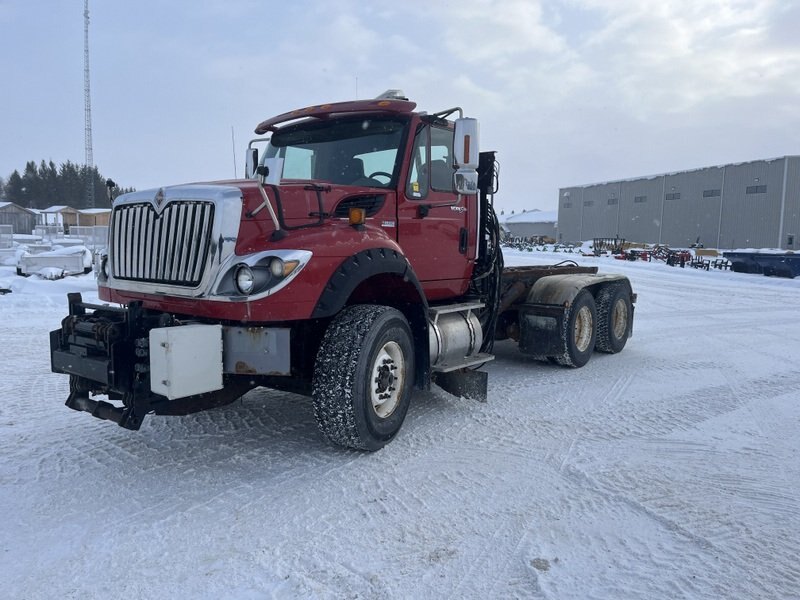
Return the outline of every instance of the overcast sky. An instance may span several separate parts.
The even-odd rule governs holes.
[[[482,148],[497,150],[501,167],[500,210],[555,209],[559,187],[800,153],[800,0],[570,0],[350,1],[196,1],[90,1],[91,91],[95,164],[105,176],[136,189],[234,176],[233,129],[238,170],[242,171],[243,149],[258,123],[269,116],[311,104],[372,97],[389,88],[401,88],[423,110],[433,112],[458,105],[481,122]],[[23,168],[27,160],[84,163],[83,0],[0,0],[0,178]]]

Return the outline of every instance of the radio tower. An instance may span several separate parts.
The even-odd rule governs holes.
[[[85,104],[85,161],[87,177],[86,184],[86,203],[89,208],[94,208],[95,204],[93,162],[91,109],[90,86],[89,45],[89,1],[85,0],[84,13],[84,82]]]

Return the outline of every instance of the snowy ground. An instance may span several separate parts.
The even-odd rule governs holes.
[[[797,440],[800,423],[800,281],[581,257],[579,261],[629,275],[639,296],[634,337],[620,356],[595,355],[585,369],[571,370],[527,360],[507,344],[499,344],[497,361],[490,365],[490,401],[484,405],[456,399],[438,390],[417,396],[399,438],[377,454],[365,454],[328,447],[317,432],[309,400],[284,393],[255,391],[229,407],[187,417],[149,417],[139,433],[64,408],[67,378],[49,373],[48,334],[64,316],[68,288],[92,294],[92,275],[53,282],[15,277],[12,267],[0,267],[0,286],[14,289],[0,299],[0,337],[2,344],[0,407],[0,580],[5,598],[530,598],[576,599],[707,598],[797,598],[800,594],[800,457]],[[572,255],[508,252],[507,264],[552,263]]]

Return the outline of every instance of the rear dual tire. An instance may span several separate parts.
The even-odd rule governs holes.
[[[629,293],[624,285],[610,285],[601,289],[596,298],[598,317],[596,348],[599,352],[610,353],[619,353],[625,346],[631,331],[633,311]]]
[[[584,366],[590,359],[595,347],[597,312],[596,305],[593,297],[589,291],[584,289],[579,292],[574,299],[565,317],[564,324],[565,353],[554,358],[559,365],[578,368]]]
[[[606,353],[619,353],[625,346],[631,330],[633,311],[629,293],[625,286],[617,284],[602,287],[594,299],[588,290],[582,290],[575,298],[565,318],[564,332],[566,347],[564,355],[555,357],[555,362],[563,366],[582,367],[589,361],[594,350]]]

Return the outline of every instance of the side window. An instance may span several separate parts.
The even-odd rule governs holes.
[[[414,146],[412,156],[412,161],[406,188],[406,196],[411,199],[421,199],[427,196],[428,188],[428,170],[427,165],[428,127],[422,127],[417,132],[414,139]]]
[[[454,130],[431,127],[430,172],[430,178],[431,188],[438,191],[454,192],[454,175],[453,158],[451,155],[451,150],[453,146],[454,134]]]

